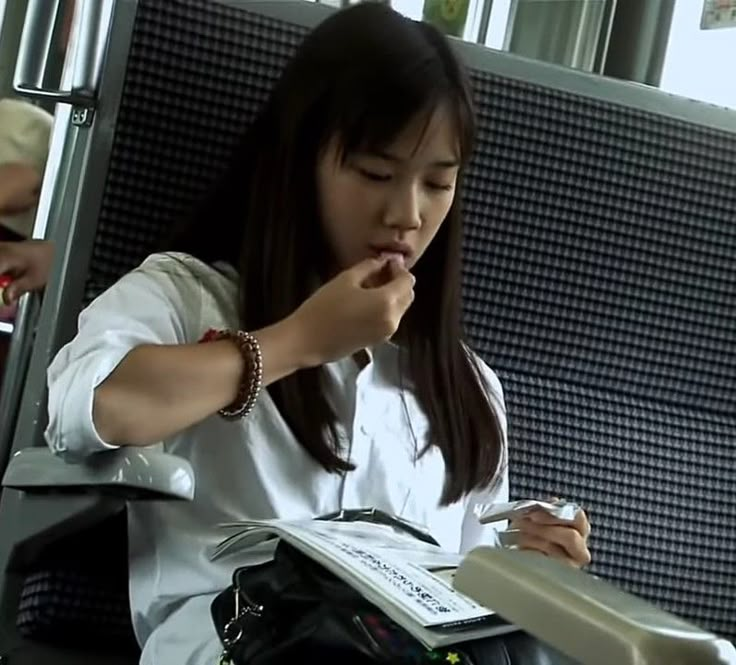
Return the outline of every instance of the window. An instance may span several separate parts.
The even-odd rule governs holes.
[[[689,0],[685,1],[676,1],[660,87],[665,91],[718,105],[736,109],[736,90],[734,64],[736,60],[736,27],[704,30],[700,27],[704,1]]]
[[[491,9],[489,27],[486,33],[485,45],[498,49],[502,49],[510,10],[511,0],[469,0],[468,14],[463,36],[464,40],[476,42],[479,40],[481,27],[483,10],[486,4],[490,3]],[[424,0],[390,0],[391,7],[408,17],[415,20],[422,20]],[[309,0],[336,7],[344,6],[343,0]],[[349,0],[349,4],[353,4],[361,0]]]

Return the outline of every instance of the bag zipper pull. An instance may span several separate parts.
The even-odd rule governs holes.
[[[256,603],[237,587],[233,585],[235,611],[235,615],[224,627],[222,640],[224,648],[219,660],[218,665],[233,665],[230,656],[231,651],[242,639],[244,635],[244,629],[240,622],[242,618],[248,615],[256,617],[261,617],[264,609],[262,605]],[[246,602],[241,608],[241,597]]]

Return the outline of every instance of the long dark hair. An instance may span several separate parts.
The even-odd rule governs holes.
[[[308,298],[331,256],[320,222],[316,181],[317,160],[331,138],[337,137],[345,156],[358,149],[386,147],[418,113],[429,113],[443,103],[449,106],[456,124],[463,167],[471,155],[476,127],[468,81],[445,38],[429,25],[409,20],[378,3],[364,3],[336,13],[310,33],[286,68],[266,104],[239,144],[228,172],[207,201],[193,227],[215,241],[203,243],[202,237],[175,246],[207,262],[223,260],[239,267],[241,279],[241,315],[243,328],[255,330],[285,318]],[[448,472],[441,502],[452,503],[474,489],[494,485],[505,457],[500,422],[489,402],[479,369],[465,348],[461,319],[461,167],[455,201],[438,234],[413,271],[417,279],[415,300],[402,322],[399,339],[407,359],[407,378],[430,423],[429,444],[440,447]],[[343,472],[353,469],[340,450],[335,430],[336,416],[323,391],[324,369],[316,368],[299,372],[268,387],[279,411],[305,449],[329,472]]]

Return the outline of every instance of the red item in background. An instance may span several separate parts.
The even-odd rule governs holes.
[[[14,319],[15,308],[7,307],[3,305],[3,293],[5,289],[12,282],[12,278],[8,275],[0,275],[0,321],[4,320],[4,314],[9,316],[8,320]],[[0,335],[0,390],[2,386],[2,379],[5,367],[5,362],[9,346],[9,337],[6,335]]]
[[[5,274],[0,276],[0,304],[2,304],[3,298],[3,294],[5,290],[13,281],[11,276]]]
[[[5,322],[9,322],[14,320],[16,312],[16,306],[14,305],[8,306],[4,305],[3,295],[5,290],[13,281],[12,277],[8,275],[0,275],[0,321]]]

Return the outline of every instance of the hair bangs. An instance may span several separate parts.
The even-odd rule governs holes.
[[[466,89],[453,83],[453,79],[446,70],[447,63],[434,52],[426,55],[423,50],[415,54],[413,61],[407,57],[404,61],[394,61],[344,82],[345,88],[336,90],[324,118],[326,131],[323,135],[324,140],[336,139],[343,159],[355,153],[383,153],[412,122],[419,120],[423,130],[419,133],[416,150],[423,141],[433,116],[440,107],[447,106],[454,123],[460,162],[466,164],[473,150],[475,130],[473,107]]]

